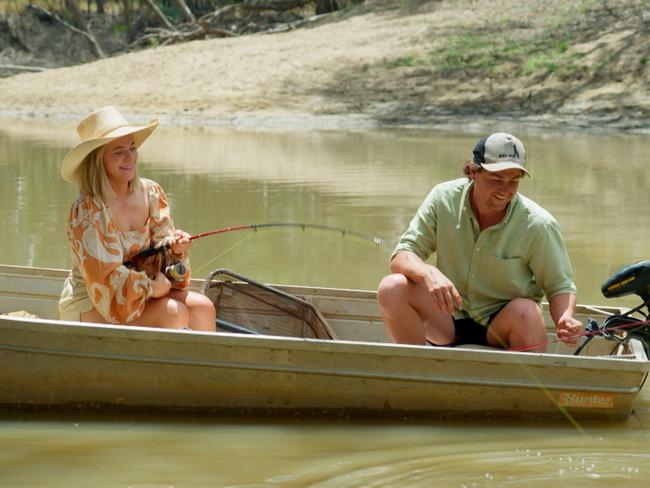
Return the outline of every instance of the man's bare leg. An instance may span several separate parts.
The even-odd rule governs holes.
[[[497,347],[520,349],[531,352],[544,352],[546,348],[547,335],[541,309],[537,303],[529,299],[519,298],[508,303],[495,317],[488,328],[487,341],[489,345]]]
[[[423,285],[409,280],[402,274],[392,274],[387,276],[381,281],[378,291],[378,298],[385,326],[387,331],[395,343],[420,345],[425,345],[427,340],[437,345],[446,345],[454,342],[455,336],[455,331],[452,317],[435,308],[431,296]]]

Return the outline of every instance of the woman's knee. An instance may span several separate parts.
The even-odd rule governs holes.
[[[166,303],[165,317],[166,325],[169,326],[183,327],[189,325],[189,311],[187,306],[183,303],[177,300],[170,298]]]
[[[190,307],[192,311],[196,311],[202,315],[202,316],[211,317],[213,322],[216,317],[216,312],[215,307],[212,301],[206,296],[202,294],[196,293],[192,293],[191,300],[188,300],[188,307]]]

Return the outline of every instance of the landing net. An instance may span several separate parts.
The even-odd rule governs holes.
[[[203,285],[202,292],[213,301],[217,312],[218,330],[220,322],[223,326],[222,329],[228,330],[228,326],[232,325],[243,328],[254,333],[269,335],[333,340],[337,338],[334,332],[322,315],[314,305],[304,300],[269,286],[260,283],[225,269],[217,269],[210,274]]]

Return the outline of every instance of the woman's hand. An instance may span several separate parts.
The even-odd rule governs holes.
[[[152,291],[152,298],[159,298],[168,295],[171,289],[171,283],[167,277],[161,272],[157,272],[153,280],[151,280]]]
[[[188,252],[191,244],[190,234],[179,229],[177,229],[174,234],[174,243],[170,245],[170,248],[173,253],[177,255],[182,255]]]

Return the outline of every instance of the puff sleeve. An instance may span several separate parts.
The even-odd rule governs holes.
[[[149,200],[150,216],[151,242],[152,246],[157,247],[172,244],[174,240],[175,227],[171,218],[170,209],[167,197],[161,186],[157,183],[150,180],[146,180],[147,192]],[[188,270],[190,270],[190,265],[187,253],[172,254],[184,263]],[[174,285],[175,288],[184,288],[190,284],[190,272],[188,272],[184,282]]]
[[[153,291],[150,280],[145,273],[130,269],[123,265],[123,254],[118,234],[112,222],[109,211],[100,199],[83,194],[72,206],[68,221],[68,235],[73,257],[83,277],[90,299],[97,310],[108,323],[128,323],[140,316],[144,309],[147,299],[151,297]]]

